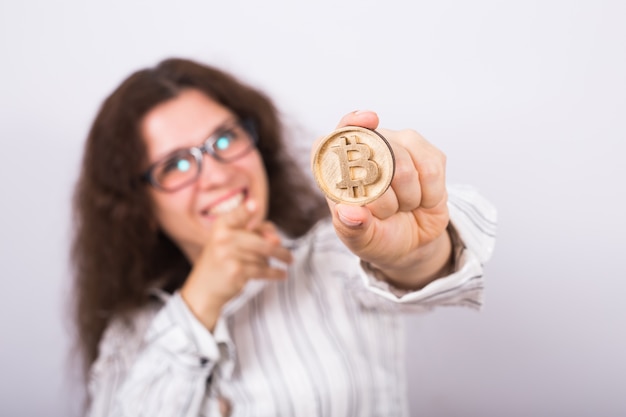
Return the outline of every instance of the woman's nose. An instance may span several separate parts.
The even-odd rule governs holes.
[[[220,162],[207,152],[205,150],[202,155],[202,163],[198,180],[200,187],[205,188],[223,184],[230,179],[232,169],[231,164]]]

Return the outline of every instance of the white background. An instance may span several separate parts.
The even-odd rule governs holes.
[[[1,416],[69,416],[80,398],[67,364],[70,336],[67,316],[69,277],[68,250],[71,227],[70,200],[87,129],[104,97],[130,72],[170,56],[190,57],[230,70],[274,97],[286,121],[301,136],[297,146],[305,150],[316,136],[329,132],[344,113],[357,109],[374,109],[388,128],[414,127],[448,154],[448,181],[474,185],[499,208],[498,241],[494,257],[487,267],[486,305],[482,313],[452,308],[409,319],[409,387],[413,416],[626,416],[626,225],[624,209],[626,170],[626,3],[618,0],[434,1],[367,0],[298,2],[283,0],[248,1],[105,1],[97,3],[78,0],[0,1],[0,190],[1,194],[0,409]]]

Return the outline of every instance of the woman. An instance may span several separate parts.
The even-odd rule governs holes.
[[[468,189],[461,189],[449,199],[445,184],[445,156],[413,131],[396,132],[379,129],[393,146],[397,167],[390,189],[378,200],[362,208],[323,201],[287,153],[275,106],[262,94],[219,70],[186,60],[171,59],[132,75],[104,102],[89,134],[74,202],[77,226],[73,249],[76,281],[76,318],[80,346],[89,380],[90,416],[313,415],[336,416],[408,415],[399,311],[430,308],[442,304],[480,306],[482,266],[492,251],[495,214],[491,206]],[[372,111],[347,114],[338,124],[377,128],[378,118]]]

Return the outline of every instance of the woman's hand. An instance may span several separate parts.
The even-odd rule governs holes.
[[[378,128],[378,116],[373,112],[352,112],[341,119],[338,128],[349,125],[375,129],[386,138],[393,148],[396,164],[395,173],[389,188],[379,199],[363,207],[336,203],[327,199],[332,214],[334,226],[339,237],[350,250],[373,267],[383,272],[387,279],[397,287],[409,289],[418,289],[449,271],[451,258],[451,242],[446,230],[449,220],[445,179],[446,156],[416,132],[411,130],[394,131]]]
[[[270,257],[289,264],[292,259],[290,251],[282,246],[275,225],[266,221],[255,224],[252,215],[256,209],[254,202],[249,201],[231,212],[217,218],[212,226],[212,232],[200,256],[194,264],[191,272],[181,290],[181,295],[193,313],[212,332],[222,307],[242,290],[248,281],[253,278],[280,279],[286,278],[286,270],[270,265]]]

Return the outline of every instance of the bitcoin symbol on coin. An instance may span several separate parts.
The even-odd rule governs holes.
[[[365,144],[359,143],[358,136],[352,135],[353,143],[351,143],[347,136],[341,136],[342,143],[332,147],[333,152],[337,155],[340,161],[341,175],[342,180],[335,185],[341,189],[348,189],[351,197],[366,196],[365,186],[373,183],[378,179],[379,173],[378,165],[371,158],[371,148]],[[350,159],[356,154],[358,154],[358,158]],[[357,176],[358,173],[363,173],[364,170],[364,175]]]
[[[358,205],[363,206],[372,202],[384,194],[390,185],[395,171],[395,161],[391,147],[385,138],[376,131],[356,126],[344,126],[332,132],[320,140],[317,145],[312,160],[312,168],[316,183],[329,199],[338,203]]]

